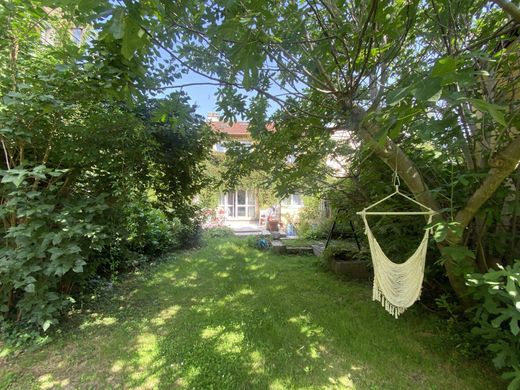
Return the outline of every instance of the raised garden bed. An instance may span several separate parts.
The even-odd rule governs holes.
[[[327,262],[329,262],[329,266],[331,270],[338,274],[345,275],[352,278],[357,279],[368,279],[372,274],[371,270],[368,266],[367,262],[363,260],[342,260],[332,259]]]
[[[324,263],[335,273],[347,276],[354,279],[367,279],[371,277],[373,272],[369,262],[364,253],[345,245],[339,246],[330,246],[322,252],[322,256]]]

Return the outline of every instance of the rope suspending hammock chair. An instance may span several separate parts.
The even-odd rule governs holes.
[[[367,215],[389,215],[398,216],[423,215],[428,216],[428,225],[432,222],[432,218],[437,212],[399,191],[400,182],[396,170],[393,176],[394,192],[382,199],[358,212],[363,220],[372,258],[374,271],[373,294],[373,300],[378,300],[386,310],[396,318],[420,298],[423,279],[430,228],[426,228],[423,238],[417,249],[404,263],[398,264],[393,262],[386,256],[373,234],[367,220]],[[421,207],[422,211],[368,211],[396,195],[403,197]]]

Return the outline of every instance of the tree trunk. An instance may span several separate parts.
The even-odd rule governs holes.
[[[455,221],[459,222],[462,229],[465,229],[481,207],[494,193],[507,177],[513,173],[520,160],[520,137],[517,137],[503,150],[497,154],[492,159],[489,164],[490,168],[486,177],[480,186],[468,200],[465,207],[456,214]],[[452,237],[448,237],[453,242],[460,243],[460,238]]]
[[[404,182],[417,200],[427,206],[436,211],[440,210],[440,206],[437,201],[433,198],[429,190],[420,173],[413,162],[409,158],[393,141],[387,138],[384,146],[373,137],[377,132],[373,129],[368,128],[363,122],[364,113],[359,112],[354,119],[358,126],[355,126],[357,133],[366,144],[373,150],[375,154],[393,170],[396,170],[399,176]],[[435,219],[440,220],[442,216],[438,215]]]
[[[374,152],[377,156],[391,168],[396,170],[398,174],[418,201],[437,211],[441,210],[440,206],[432,196],[420,173],[413,162],[408,157],[393,141],[387,138],[385,144],[381,145],[374,137],[377,132],[366,125],[363,120],[366,114],[363,110],[358,110],[351,115],[354,122],[354,127],[360,137]],[[465,207],[456,214],[455,221],[459,223],[462,231],[466,229],[481,207],[494,193],[503,182],[516,168],[520,159],[520,137],[517,137],[502,151],[497,154],[490,162],[490,170],[481,185],[468,200]],[[468,270],[476,270],[477,266],[474,259],[467,258],[462,261],[455,262],[452,258],[447,258],[444,264],[450,284],[458,297],[464,301],[467,294],[464,275],[461,269]],[[462,236],[457,236],[452,233],[447,236],[446,242],[438,244],[440,248],[450,245],[462,245]],[[435,217],[436,222],[443,219],[440,214]]]

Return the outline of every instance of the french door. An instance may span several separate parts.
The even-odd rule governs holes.
[[[253,190],[238,190],[221,194],[220,205],[225,208],[227,217],[231,218],[244,219],[248,218],[250,219],[255,218],[255,195]]]

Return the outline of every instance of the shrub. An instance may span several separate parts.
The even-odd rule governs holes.
[[[520,317],[520,261],[515,261],[512,266],[508,266],[482,274],[473,274],[467,275],[466,280],[467,285],[473,287],[473,296],[477,302],[474,311],[474,320],[476,324],[472,332],[479,335],[487,346],[487,350],[494,354],[493,363],[497,368],[505,370],[504,378],[511,380],[509,388],[514,389],[520,387],[520,329],[519,325]]]
[[[210,228],[204,229],[204,235],[210,238],[223,238],[231,237],[235,236],[233,230],[227,227],[214,227]]]
[[[0,309],[3,319],[15,319],[29,325],[34,325],[46,329],[56,321],[56,316],[70,301],[69,294],[74,285],[81,283],[95,271],[96,265],[86,263],[89,256],[103,245],[107,237],[100,222],[100,216],[107,207],[103,196],[79,199],[59,199],[55,193],[36,191],[21,187],[10,193],[10,198],[0,210],[0,217],[5,220],[12,216],[17,216],[14,224],[6,228],[3,236],[4,246],[0,248]],[[13,172],[3,172],[4,181]]]
[[[329,218],[330,219],[325,219],[321,220],[318,224],[310,224],[308,228],[305,224],[302,230],[307,232],[304,233],[304,237],[308,239],[314,239],[314,240],[327,238],[330,231],[331,225],[332,227],[333,220]]]
[[[120,48],[112,41],[107,45],[92,35],[84,46],[70,39],[69,28],[77,22],[83,25],[87,20],[64,20],[35,3],[28,9],[12,6],[8,12],[0,12],[1,29],[0,38],[12,37],[13,47],[22,47],[13,58],[0,56],[0,130],[2,156],[0,163],[0,330],[19,328],[22,334],[29,334],[35,329],[45,331],[54,323],[74,296],[78,296],[97,273],[110,274],[144,259],[142,254],[153,255],[162,251],[197,243],[199,229],[192,200],[205,183],[204,164],[213,144],[214,134],[196,113],[183,93],[156,98],[148,98],[128,88],[128,83],[153,82],[138,60],[120,62]],[[153,192],[156,202],[180,218],[174,218],[140,200],[148,191]],[[40,29],[34,27],[35,23],[53,31],[52,44],[42,45]],[[68,17],[73,16],[64,10],[58,14]],[[0,50],[10,50],[5,44]]]
[[[369,254],[365,251],[359,251],[354,244],[346,242],[340,243],[334,243],[330,245],[323,251],[322,256],[324,261],[337,260],[353,261],[354,260],[363,260],[368,262]]]
[[[150,255],[157,255],[165,251],[181,247],[186,239],[184,229],[186,229],[177,218],[169,219],[163,211],[152,207],[149,203],[143,202],[135,203],[129,210],[128,223],[128,248],[138,253]]]

